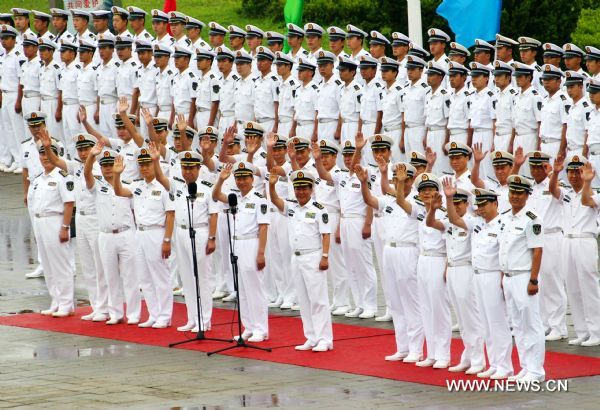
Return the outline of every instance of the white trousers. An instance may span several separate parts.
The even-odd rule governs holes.
[[[540,311],[545,330],[549,328],[558,332],[562,335],[567,335],[566,317],[567,301],[567,297],[565,287],[565,279],[563,275],[562,262],[562,248],[563,236],[561,232],[544,234],[544,245],[540,270],[540,284],[539,288],[540,298]]]
[[[211,275],[211,267],[209,255],[206,255],[205,249],[208,239],[208,226],[196,229],[195,243],[197,254],[198,284],[198,288],[196,286],[192,254],[191,240],[189,236],[189,230],[179,227],[175,228],[176,244],[176,252],[180,275],[182,281],[187,311],[187,324],[191,324],[198,325],[201,321],[202,325],[201,330],[210,330],[213,305],[211,293],[213,293],[209,284],[209,279]],[[200,294],[200,304],[202,320],[198,320],[197,307],[198,289]]]
[[[423,141],[426,129],[425,126],[415,126],[417,127],[406,128],[404,137],[405,151],[406,155],[409,155],[413,151],[419,152],[425,154],[425,149],[423,145]]]
[[[99,232],[97,215],[77,215],[76,219],[77,233],[75,240],[82,270],[83,281],[88,293],[90,302],[94,312],[103,314],[108,313],[108,292],[106,278],[104,272],[99,249],[98,238]]]
[[[349,283],[355,306],[362,309],[367,312],[377,312],[376,292],[377,288],[377,276],[373,265],[372,242],[369,238],[366,240],[362,238],[362,230],[364,223],[364,217],[352,218],[346,218],[342,217],[340,227],[341,244],[344,256],[347,263]]]
[[[498,271],[475,274],[474,281],[476,295],[481,321],[483,328],[488,360],[490,368],[495,370],[500,374],[512,374],[514,371],[511,358],[513,342],[506,314],[507,310],[501,285],[501,273]]]
[[[522,147],[524,155],[525,154],[531,151],[537,150],[537,146],[538,136],[535,132],[531,134],[516,135],[514,140],[513,149],[515,151],[520,147]],[[528,177],[531,177],[530,168],[527,166],[521,168],[520,173]]]
[[[393,319],[397,352],[415,354],[419,357],[422,353],[424,337],[418,296],[417,290],[417,264],[419,253],[417,247],[404,247],[396,248],[385,246],[383,252],[384,282],[384,288],[388,289],[390,308]]]
[[[370,145],[369,143],[362,152],[361,163],[363,167],[369,164],[376,164]],[[370,123],[368,124],[362,124],[362,132],[365,139],[366,140],[371,137],[375,132],[376,123]],[[353,145],[355,145],[355,141],[353,139]]]
[[[117,102],[104,104],[100,103],[99,122],[98,127],[101,134],[109,138],[117,138],[117,134],[116,130],[115,121],[112,117],[113,114],[117,112]],[[87,120],[90,121],[90,119]]]
[[[389,310],[390,306],[389,301],[389,290],[383,285],[387,282],[384,276],[388,274],[383,268],[383,251],[385,243],[383,236],[385,227],[385,221],[383,217],[374,217],[372,225],[372,233],[373,249],[375,256],[375,263],[377,264],[376,273],[378,270],[380,277],[380,282],[382,285],[382,289],[386,305],[386,310]],[[383,195],[380,193],[376,193],[376,195]]]
[[[329,287],[331,290],[331,304],[335,307],[350,306],[350,299],[349,301],[350,292],[348,280],[348,273],[345,262],[346,260],[343,253],[342,246],[335,241],[335,230],[331,235],[329,253],[329,267],[328,271],[329,283]],[[329,216],[329,220],[332,227],[337,228],[340,222],[340,213],[339,212],[328,212]]]
[[[99,248],[108,290],[108,311],[111,319],[120,319],[125,316],[124,303],[127,309],[127,320],[132,321],[139,321],[141,314],[141,298],[136,257],[136,238],[133,228],[116,234],[100,232],[98,238]]]
[[[63,103],[62,118],[63,131],[65,143],[65,151],[69,154],[71,159],[77,158],[73,137],[79,133],[83,132],[83,128],[78,119],[79,104],[64,105]]]
[[[521,367],[534,377],[545,377],[545,372],[543,367],[545,355],[545,336],[541,318],[539,311],[539,295],[528,295],[527,288],[530,277],[529,272],[511,277],[505,276],[503,280],[503,288],[512,327]]]
[[[221,291],[229,293],[234,291],[233,278],[230,256],[230,250],[228,233],[227,228],[227,214],[223,212],[219,212],[217,222],[217,245],[214,253],[215,267],[215,289]]]
[[[566,274],[567,292],[575,330],[577,337],[589,337],[600,338],[600,289],[597,265],[598,255],[598,246],[595,238],[565,238],[562,243],[562,252],[563,270]]]
[[[326,139],[338,143],[338,141],[334,139],[335,132],[337,129],[338,121],[332,121],[330,122],[322,123],[318,123],[318,139]],[[309,138],[310,140],[310,135]]]
[[[351,140],[354,145],[355,138],[358,130],[358,122],[345,122],[342,124],[341,133],[341,142],[343,147],[343,143],[347,140]],[[320,139],[324,137],[319,136]]]
[[[291,130],[292,122],[293,121],[289,121],[287,122],[279,122],[278,125],[278,134],[282,135],[283,136],[289,137],[289,134]]]
[[[427,146],[435,153],[437,158],[435,163],[432,168],[432,173],[436,175],[440,175],[443,173],[450,173],[451,169],[449,163],[448,157],[443,151],[446,133],[445,129],[441,129],[439,130],[429,130],[427,133]]]
[[[447,289],[443,277],[446,266],[446,257],[426,256],[420,255],[418,259],[417,270],[417,280],[421,317],[423,325],[427,349],[427,358],[442,361],[450,361],[450,347],[452,330],[450,308]]]
[[[37,96],[38,97],[22,97],[22,116],[23,118],[30,113],[34,111],[40,111],[41,97]],[[23,130],[26,131],[26,135],[27,136],[23,135],[23,139],[31,138],[31,134],[28,128],[28,124],[26,120],[24,120],[24,125]]]
[[[286,217],[277,211],[270,212],[271,222],[268,233],[267,247],[269,251],[269,260],[271,263],[265,268],[274,287],[274,295],[269,295],[271,300],[276,300],[281,297],[284,303],[294,303],[297,301],[296,288],[296,283],[291,268],[291,251],[288,230],[288,222]]]
[[[591,154],[590,152],[589,157],[589,161],[592,165],[595,170],[600,170],[600,154]],[[595,188],[600,188],[600,172],[597,171],[593,181],[592,182],[592,187]]]
[[[49,100],[42,100],[40,104],[40,111],[46,114],[46,126],[50,135],[57,140],[65,144],[62,126],[62,122],[57,122],[55,116],[56,111],[58,103],[58,99],[53,99]]]
[[[140,284],[147,306],[150,320],[160,324],[170,324],[172,315],[173,303],[173,296],[168,265],[167,260],[162,258],[162,246],[164,235],[164,229],[154,229],[146,231],[136,231],[136,237],[137,247],[136,262]]]
[[[239,294],[238,294],[242,324],[247,332],[251,332],[254,335],[261,335],[268,338],[268,308],[266,296],[264,292],[264,271],[257,269],[256,261],[258,250],[258,238],[248,239],[235,241],[234,247],[236,255],[238,256],[239,280]]]
[[[540,145],[541,147],[541,151],[549,155],[550,155],[552,164],[557,155],[560,147],[560,140],[557,141],[550,142],[544,143],[543,141]]]
[[[464,347],[460,361],[461,364],[467,364],[471,366],[483,366],[485,362],[484,355],[484,332],[480,317],[478,302],[476,298],[474,279],[474,274],[472,266],[468,265],[452,267],[448,266],[446,278],[449,297],[454,309],[460,329],[460,332]]]
[[[306,139],[311,140],[314,128],[314,122],[310,122],[303,125],[298,124],[296,127],[296,135],[294,136],[298,136],[306,138]],[[324,136],[319,135],[320,138],[324,138]],[[330,137],[332,138],[326,138],[331,140],[334,138]]]
[[[400,152],[400,147],[399,147],[401,135],[401,129],[396,129],[398,130],[387,131],[384,133],[394,140],[391,148],[392,156],[392,163],[396,163],[401,161],[405,161],[406,156]]]
[[[22,166],[21,140],[24,140],[25,133],[23,119],[22,115],[15,112],[15,105],[17,97],[17,92],[2,92],[2,105],[0,112],[3,130],[0,134],[0,161],[9,167],[14,162],[18,167]]]
[[[478,129],[479,130],[474,130],[472,140],[473,145],[477,143],[481,144],[483,152],[487,151],[488,153],[480,165],[480,178],[484,180],[488,177],[495,178],[495,175],[490,156],[493,144],[493,134],[492,130]]]
[[[496,134],[494,138],[494,149],[497,150],[501,150],[508,151],[509,146],[510,142],[511,134]]]
[[[70,240],[62,244],[59,240],[59,233],[62,225],[63,219],[62,215],[37,218],[33,226],[42,263],[44,270],[44,276],[47,288],[51,298],[51,304],[50,309],[57,310],[61,312],[70,312],[74,310],[74,289],[73,252]]]
[[[304,334],[308,342],[315,345],[320,342],[323,342],[333,346],[333,336],[331,318],[328,301],[327,278],[326,271],[319,271],[319,264],[321,257],[321,251],[316,251],[303,255],[292,255],[291,264],[291,272],[294,279],[302,321]]]

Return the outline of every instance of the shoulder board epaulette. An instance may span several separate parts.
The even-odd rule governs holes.
[[[99,68],[100,64],[99,64],[95,66],[92,66],[93,71],[94,70],[97,70]]]
[[[511,209],[509,209],[503,212],[501,213],[504,214],[505,214],[511,211]]]
[[[340,85],[343,83],[338,79],[335,80],[336,85]]]
[[[532,94],[537,95],[538,95],[538,94],[537,90],[533,89],[532,90]]]
[[[401,86],[396,86],[395,88],[397,89],[395,90],[399,90],[397,91],[401,90]]]
[[[214,79],[215,78],[214,74],[210,73],[210,79]]]
[[[176,148],[172,146],[168,148],[170,149],[168,150],[172,150],[173,152],[177,153],[179,152],[175,149]]]
[[[81,69],[81,66],[78,64],[77,64],[74,66],[78,69]]]
[[[277,81],[278,80],[276,76],[271,76],[271,78],[273,81]]]
[[[23,144],[28,142],[33,139],[31,137],[21,142],[21,144]]]
[[[66,171],[62,170],[60,170],[59,173],[61,175],[64,177],[67,177],[69,175]]]
[[[169,69],[167,72],[167,74],[171,75],[172,74],[174,73]]]
[[[447,212],[447,209],[445,207],[441,206],[440,207],[439,209],[443,212]]]
[[[293,80],[290,80],[289,82],[290,86],[294,86],[295,84]]]
[[[102,176],[98,175],[94,175],[94,178],[98,180],[99,181],[103,180],[102,179]]]
[[[396,198],[396,195],[390,192],[386,192],[385,195],[395,198]]]
[[[515,94],[516,91],[515,90],[511,88],[510,90],[509,88],[509,92],[512,94]]]
[[[294,199],[286,198],[285,200],[288,202],[294,203],[298,203],[298,201]]]
[[[142,178],[138,178],[133,180],[135,182],[141,181],[144,179]]]
[[[149,33],[145,32],[147,33],[144,33],[144,34],[146,38],[150,38],[151,37]]]
[[[185,183],[185,181],[181,178],[177,177],[173,177],[173,179],[179,182]]]
[[[132,66],[136,67],[134,66],[136,66],[136,62],[134,60],[130,60],[131,67]]]
[[[193,72],[189,71],[191,72],[188,73],[191,78],[194,78],[194,76]]]
[[[444,95],[448,92],[444,89],[441,89],[440,93],[441,92],[442,95],[443,93]]]
[[[567,99],[565,95],[563,94],[561,94],[560,97],[562,101],[565,101]]]
[[[302,51],[305,55],[309,55],[309,52],[306,50],[302,50]]]
[[[537,217],[533,212],[529,211],[527,212],[526,213],[526,214],[529,218],[534,219],[538,218]]]
[[[542,70],[540,66],[536,64],[535,69],[539,72],[543,71]]]
[[[75,161],[79,163],[84,163],[78,158],[74,158],[74,162]]]
[[[354,88],[354,89],[358,91],[359,89],[360,91],[360,86],[359,85],[355,85]]]
[[[318,90],[318,86],[314,84],[313,83],[312,88],[316,90],[317,88]]]
[[[235,74],[233,74],[232,77],[234,80],[238,80],[239,78],[240,77]]]
[[[423,88],[427,88],[429,86],[425,83],[421,83],[421,84]]]
[[[347,169],[341,169],[338,171],[343,172],[349,172],[349,170]]]
[[[118,62],[116,62],[114,63],[116,67],[120,67],[120,63]]]
[[[320,202],[315,201],[314,200],[313,205],[319,209],[322,209],[320,210],[324,209],[324,206],[319,203]]]
[[[254,192],[256,193],[254,194],[260,198],[265,198],[265,196],[258,192]]]
[[[583,101],[582,105],[585,107],[587,107],[590,105],[586,102],[588,101]]]
[[[53,68],[60,69],[60,66],[57,64],[52,65],[55,67]]]
[[[131,181],[125,180],[120,181],[124,184],[129,185],[131,184]]]
[[[488,91],[488,95],[491,97],[495,94],[491,91]]]
[[[375,82],[375,86],[377,87],[381,87],[381,84],[379,82]]]
[[[202,184],[208,187],[212,187],[213,185],[212,183],[208,181],[202,180],[201,183]]]
[[[263,158],[266,158],[267,154],[264,152],[263,152],[259,155]]]
[[[16,56],[20,55],[20,52],[19,51],[15,51],[15,55],[18,55]]]
[[[45,61],[41,60],[39,62],[41,66],[44,66],[44,62]]]

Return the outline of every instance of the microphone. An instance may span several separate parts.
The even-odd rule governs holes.
[[[237,206],[238,202],[237,195],[234,193],[230,193],[228,196],[228,202],[231,214],[234,215],[237,213]]]
[[[195,182],[190,182],[188,185],[188,198],[193,202],[195,201],[197,194],[197,183]]]

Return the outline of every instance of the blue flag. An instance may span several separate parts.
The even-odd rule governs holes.
[[[456,42],[468,47],[474,45],[476,38],[486,40],[492,40],[500,30],[500,21],[502,4],[502,0],[444,0],[437,8],[437,13],[448,21],[450,27],[456,36]]]

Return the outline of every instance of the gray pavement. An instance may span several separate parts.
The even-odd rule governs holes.
[[[567,392],[471,392],[449,393],[445,388],[307,368],[217,355],[209,358],[201,352],[155,347],[110,340],[12,327],[0,326],[0,408],[16,407],[66,409],[77,408],[210,409],[283,407],[288,408],[399,408],[403,407],[454,408],[477,407],[512,408],[597,408],[600,401],[600,376],[570,379]],[[34,267],[35,246],[26,211],[23,207],[20,176],[0,175],[0,315],[37,311],[48,306],[48,298],[43,279],[26,280],[23,275]],[[547,345],[552,350],[600,357],[600,348],[573,348],[562,341]],[[351,321],[340,319],[345,322],[392,329],[390,324],[380,324],[374,321]],[[85,292],[77,286],[78,306],[87,305]]]

